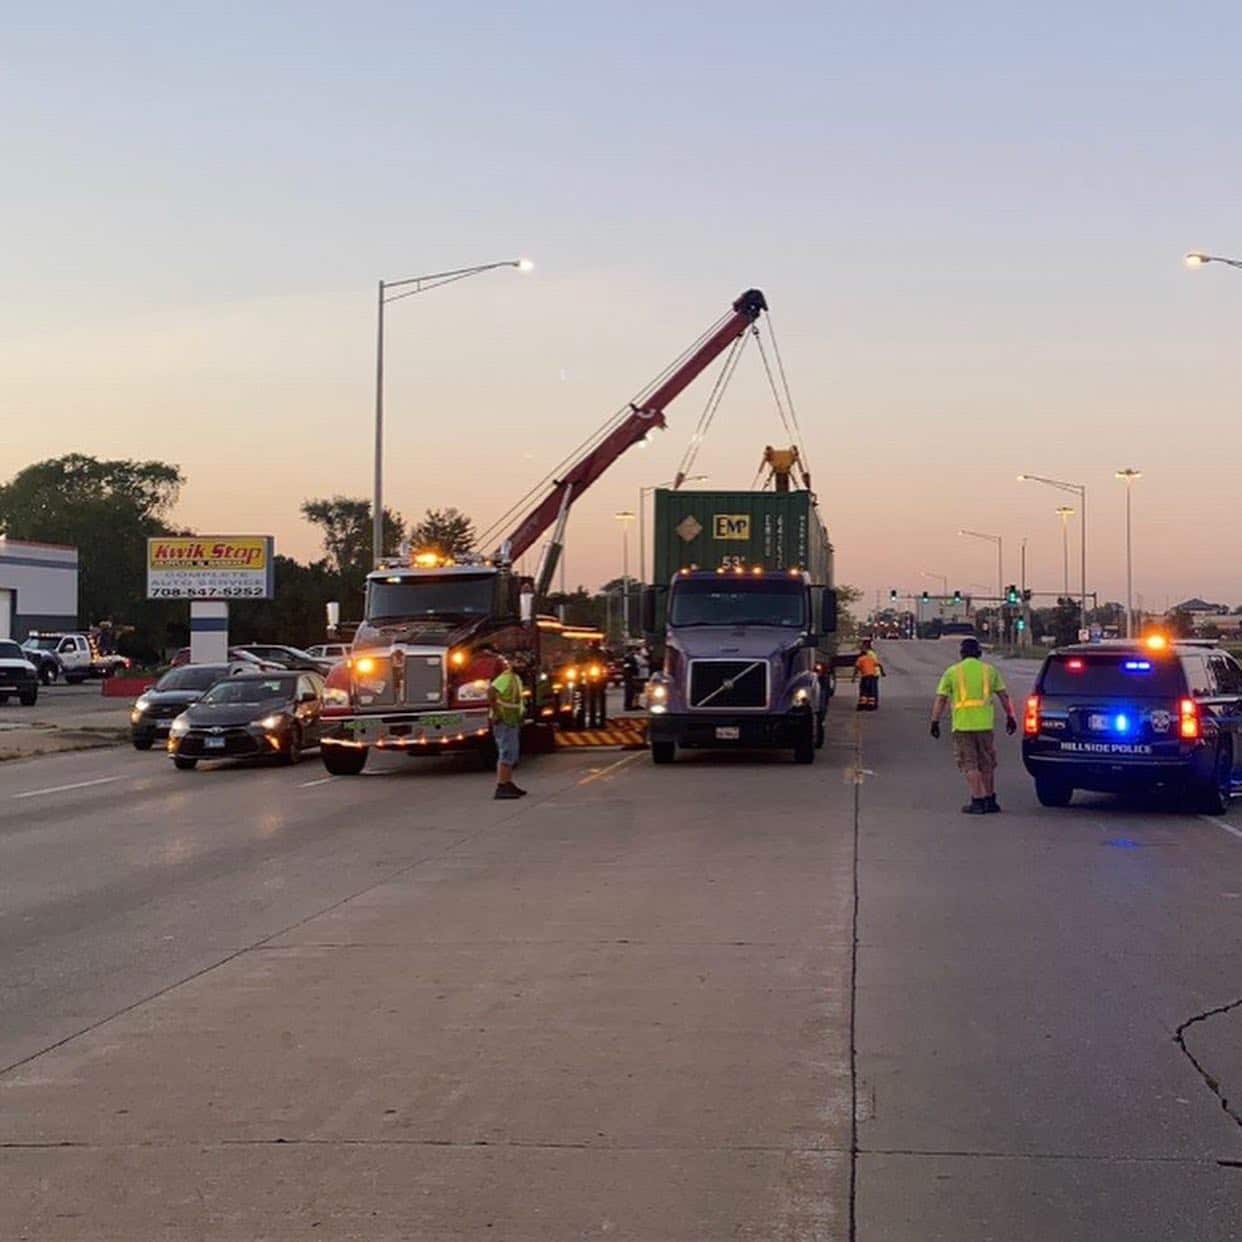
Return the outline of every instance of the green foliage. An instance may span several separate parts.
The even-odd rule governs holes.
[[[286,556],[277,555],[274,562],[275,580],[274,599],[265,601],[235,601],[230,603],[230,642],[282,643],[303,648],[325,640],[326,604],[333,600],[341,602],[343,616],[351,606],[356,614],[361,613],[361,597],[351,601],[341,599],[341,580],[324,559],[306,566]]]
[[[836,588],[838,611],[838,639],[845,640],[855,637],[858,631],[858,619],[853,612],[853,608],[862,598],[863,594],[862,589],[840,583]]]
[[[477,540],[477,533],[472,519],[454,507],[443,509],[428,509],[421,521],[410,530],[409,538],[411,549],[415,552],[435,552],[442,556],[454,557],[473,551]]]
[[[366,575],[374,566],[372,531],[372,508],[369,500],[338,495],[328,499],[308,499],[301,505],[301,513],[309,522],[320,527],[329,570],[340,578],[343,619],[354,619],[361,611],[351,612],[347,601],[360,601]],[[384,542],[386,554],[393,554],[405,536],[406,524],[401,515],[385,507],[384,518]]]
[[[123,621],[147,632],[161,632],[176,619],[171,605],[146,601],[146,537],[171,532],[163,519],[176,500],[185,479],[177,466],[156,461],[102,460],[76,453],[29,465],[0,488],[0,530],[12,538],[67,544],[79,548],[79,623],[86,626],[108,619]]]

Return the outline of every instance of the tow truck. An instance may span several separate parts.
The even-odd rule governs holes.
[[[508,658],[527,688],[525,747],[546,750],[546,727],[573,719],[576,698],[557,674],[572,663],[574,641],[557,620],[536,611],[551,585],[561,553],[570,507],[625,453],[666,422],[665,407],[753,326],[768,304],[759,289],[743,293],[720,320],[636,398],[624,406],[548,479],[512,507],[502,520],[516,522],[492,555],[446,558],[427,552],[382,559],[367,577],[363,619],[355,636],[351,656],[328,674],[324,701],[321,754],[326,769],[335,776],[360,774],[371,750],[394,750],[416,755],[472,748],[487,765],[494,760],[488,716],[488,686],[498,666],[493,651]],[[526,577],[516,570],[521,557],[547,535],[534,576]],[[542,492],[529,511],[522,507]]]

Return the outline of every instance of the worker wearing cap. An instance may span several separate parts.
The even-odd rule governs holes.
[[[524,715],[524,692],[521,679],[504,656],[492,649],[488,653],[496,659],[501,667],[497,676],[491,681],[489,689],[489,703],[492,732],[497,751],[497,782],[494,797],[500,800],[521,798],[526,793],[513,782],[513,770],[518,761],[521,726]]]
[[[879,678],[886,675],[882,666],[872,647],[872,639],[862,638],[860,653],[855,662],[854,679],[859,685],[857,711],[878,710]]]
[[[966,778],[972,801],[961,809],[966,814],[999,813],[994,784],[997,761],[994,739],[994,716],[993,697],[999,699],[1006,713],[1006,731],[1010,736],[1017,731],[1017,722],[1012,703],[1000,672],[982,660],[982,648],[974,637],[963,640],[960,647],[961,660],[947,669],[941,677],[932,710],[930,730],[933,738],[940,737],[940,720],[947,705],[952,704],[952,728],[957,765]]]

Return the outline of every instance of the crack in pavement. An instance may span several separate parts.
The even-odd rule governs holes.
[[[1214,1077],[1190,1050],[1185,1042],[1185,1034],[1189,1028],[1210,1018],[1227,1014],[1242,1006],[1242,996],[1232,1002],[1203,1011],[1186,1020],[1175,1030],[1174,1041],[1193,1066],[1209,1089],[1217,1098],[1226,1114],[1238,1125],[1242,1128],[1242,1115],[1226,1096],[1218,1079]]]

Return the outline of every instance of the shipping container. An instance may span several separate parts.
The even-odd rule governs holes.
[[[654,512],[653,584],[666,587],[680,568],[710,569],[760,566],[767,570],[806,569],[814,585],[833,586],[833,550],[812,494],[804,490],[786,492],[679,490],[662,489],[655,491]]]

